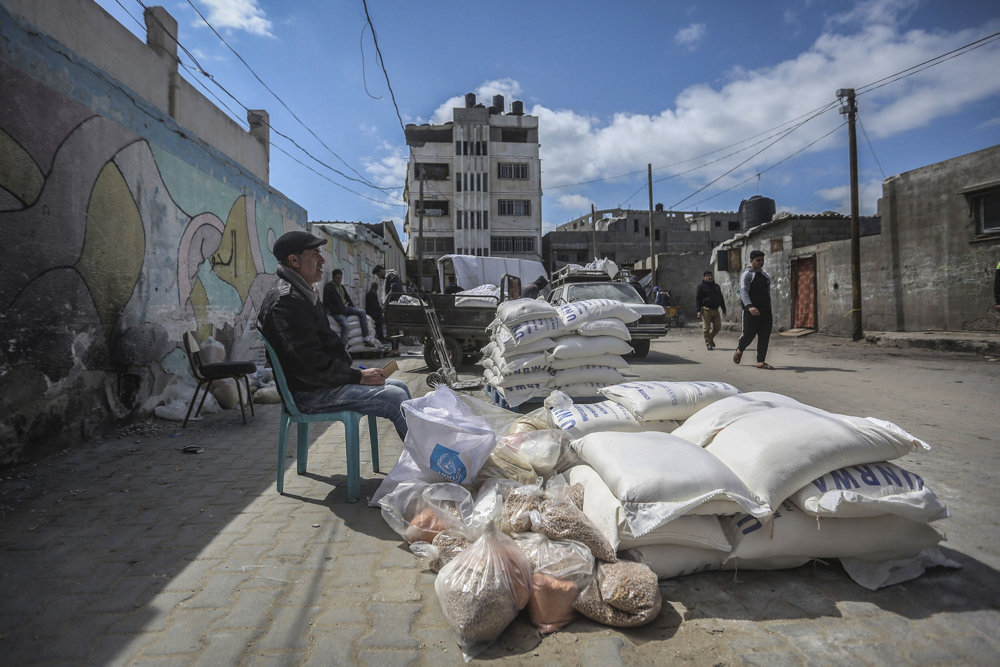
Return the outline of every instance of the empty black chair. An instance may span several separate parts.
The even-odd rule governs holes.
[[[203,363],[201,359],[201,349],[193,332],[186,332],[183,336],[183,341],[193,375],[198,382],[187,411],[182,427],[186,427],[191,411],[198,396],[198,392],[204,387],[204,393],[195,416],[198,417],[209,392],[211,382],[217,380],[231,378],[235,380],[244,424],[246,423],[245,406],[240,382],[242,378],[246,388],[246,403],[250,406],[251,414],[255,416],[251,394],[248,375],[256,372],[256,365],[250,361],[234,361]]]

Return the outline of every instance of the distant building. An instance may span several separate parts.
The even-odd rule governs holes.
[[[420,273],[416,260],[423,259],[424,289],[432,288],[435,259],[446,254],[492,255],[541,261],[541,183],[537,117],[523,114],[523,102],[514,101],[509,112],[505,113],[503,96],[495,95],[491,107],[476,103],[475,95],[470,93],[465,96],[466,107],[453,109],[453,121],[440,125],[406,125],[405,134],[411,153],[404,196],[409,206],[404,228],[410,239],[407,251],[411,279]]]
[[[616,208],[595,211],[592,216],[597,219],[592,223],[590,213],[556,227],[554,231],[547,233],[543,240],[543,261],[550,273],[567,264],[585,264],[596,258],[607,258],[620,265],[631,266],[650,256],[649,211]],[[653,214],[653,252],[664,252],[671,237],[677,242],[688,243],[687,233],[689,229],[687,219],[688,213],[664,210],[662,204],[657,204]],[[712,248],[708,235],[703,235],[702,241],[708,251]]]

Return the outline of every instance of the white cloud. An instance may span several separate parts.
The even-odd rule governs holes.
[[[555,196],[556,205],[561,208],[574,211],[584,209],[589,209],[594,202],[589,198],[578,194],[565,194]]]
[[[509,110],[511,102],[521,97],[521,86],[517,81],[510,78],[504,78],[483,82],[475,91],[469,91],[475,93],[477,104],[481,103],[487,106],[492,105],[494,95],[503,95],[506,109]],[[433,113],[429,122],[433,124],[442,124],[453,119],[452,109],[466,106],[464,94],[450,98],[440,105]]]
[[[859,216],[866,216],[876,215],[878,199],[882,197],[882,181],[878,179],[859,182]],[[824,200],[830,202],[834,205],[832,210],[845,215],[850,215],[850,183],[840,186],[820,190],[816,193]]]
[[[206,18],[217,30],[239,30],[262,36],[272,37],[271,29],[272,25],[271,21],[266,18],[264,12],[258,5],[258,0],[203,0],[203,4],[209,7]]]
[[[708,31],[704,23],[693,23],[677,31],[674,37],[675,42],[679,45],[687,48],[693,51],[705,37]]]
[[[711,193],[736,184],[800,150],[820,151],[844,140],[837,132],[807,149],[807,145],[835,129],[845,120],[836,109],[836,89],[843,87],[859,88],[969,43],[1000,28],[997,23],[955,32],[914,30],[902,31],[893,24],[892,10],[905,13],[913,6],[909,1],[866,2],[867,15],[881,18],[854,31],[828,29],[805,51],[795,58],[753,70],[734,70],[722,85],[698,84],[681,91],[672,106],[652,115],[621,112],[607,119],[586,116],[574,111],[537,104],[528,112],[538,117],[545,188],[628,174],[637,182],[646,176],[635,176],[635,170],[651,162],[657,169],[654,179],[670,175],[695,190],[745,160],[750,159],[712,187]],[[1000,43],[993,43],[896,82],[858,95],[859,112],[870,139],[885,138],[916,129],[1000,92],[1000,77],[995,76],[996,63],[1000,57]],[[804,118],[826,104],[831,108],[757,157],[749,157],[775,139],[761,142],[781,123]],[[708,167],[686,174],[682,173],[714,160]],[[719,159],[743,146],[746,150],[725,159]],[[510,89],[520,90],[516,81],[504,80]]]

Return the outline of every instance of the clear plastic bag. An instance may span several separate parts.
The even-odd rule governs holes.
[[[527,558],[510,537],[499,531],[491,522],[485,528],[481,536],[442,568],[435,581],[435,590],[444,615],[458,634],[458,641],[467,662],[493,643],[527,604],[531,593],[531,567]]]
[[[392,529],[410,544],[417,542],[432,542],[436,534],[447,529],[465,529],[473,512],[474,505],[471,494],[463,487],[450,483],[429,484],[417,481],[408,481],[400,484],[390,493],[382,497],[379,502],[383,518]]]
[[[543,634],[555,632],[569,624],[578,615],[573,606],[580,592],[590,584],[594,576],[594,558],[588,546],[576,541],[555,541],[536,533],[526,533],[515,536],[515,542],[525,553],[533,567],[532,582],[532,593],[528,605],[529,620]]]
[[[570,487],[561,476],[552,481],[546,489],[545,496],[538,509],[527,512],[527,517],[530,521],[532,531],[543,534],[553,540],[572,540],[581,542],[589,547],[595,558],[607,562],[615,562],[617,558],[615,550],[609,541],[576,504],[570,495]]]
[[[592,583],[583,590],[577,599],[574,608],[586,617],[598,622],[615,627],[636,627],[648,623],[657,617],[662,607],[662,597],[659,588],[657,575],[645,564],[625,560],[614,563],[598,563],[596,576]]]

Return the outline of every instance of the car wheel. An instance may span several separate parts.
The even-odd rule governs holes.
[[[634,356],[638,358],[642,358],[647,356],[650,348],[650,340],[646,339],[636,340],[630,341],[634,351]]]

